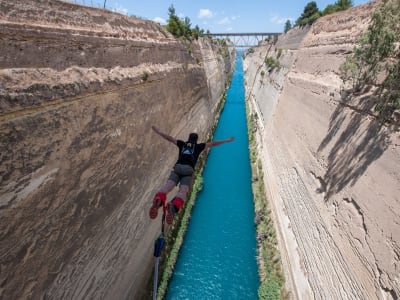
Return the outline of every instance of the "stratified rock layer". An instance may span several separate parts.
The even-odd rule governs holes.
[[[269,201],[273,209],[279,232],[279,240],[289,289],[295,299],[397,299],[400,295],[400,146],[399,133],[388,127],[380,128],[369,103],[367,94],[349,102],[341,97],[341,81],[339,77],[339,66],[353,49],[359,37],[367,28],[375,3],[372,3],[321,18],[309,28],[295,29],[280,38],[276,45],[265,44],[246,56],[244,63],[247,99],[251,105],[252,113],[258,115],[258,137],[260,157],[264,167]],[[270,68],[264,61],[267,56],[280,61],[281,68]]]
[[[154,194],[167,177],[177,155],[175,147],[152,132],[152,125],[183,139],[192,131],[197,131],[202,139],[210,132],[234,59],[233,49],[218,50],[208,40],[182,44],[155,23],[105,11],[58,1],[0,0],[0,155],[1,159],[0,172],[0,299],[139,299],[145,296],[146,284],[152,270],[154,241],[160,230],[160,220],[150,222],[147,212]]]

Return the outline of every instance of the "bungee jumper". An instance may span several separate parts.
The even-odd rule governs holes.
[[[162,207],[163,211],[161,223],[161,234],[154,243],[154,255],[155,259],[153,285],[153,300],[157,299],[158,275],[158,269],[160,256],[165,244],[165,237],[166,231],[165,222],[169,225],[173,223],[174,216],[183,206],[192,180],[193,172],[199,156],[203,150],[226,143],[233,141],[233,137],[223,140],[213,141],[205,143],[197,143],[198,137],[198,133],[190,133],[187,141],[180,140],[160,131],[157,127],[152,126],[153,131],[168,141],[176,145],[179,149],[179,154],[178,159],[173,168],[168,179],[164,185],[156,194],[153,200],[152,205],[149,211],[149,215],[151,219],[157,218],[159,208]],[[170,202],[166,203],[167,195],[179,183],[179,190],[175,197]]]
[[[205,143],[197,143],[198,137],[198,133],[190,133],[187,141],[180,140],[160,131],[157,127],[152,126],[153,131],[168,141],[176,145],[179,149],[179,154],[178,159],[173,168],[167,181],[156,194],[149,212],[150,219],[156,219],[158,215],[158,209],[161,207],[165,208],[165,220],[168,225],[172,224],[174,216],[178,213],[183,206],[188,192],[197,160],[202,151],[212,147],[234,141],[234,136],[224,140],[218,140]],[[170,202],[166,203],[167,195],[179,183],[179,190],[175,197]]]

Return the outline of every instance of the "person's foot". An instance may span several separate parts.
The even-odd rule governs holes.
[[[173,222],[174,215],[180,210],[173,204],[173,200],[167,203],[166,216],[166,220],[167,224],[171,225]]]
[[[157,193],[154,199],[153,198],[153,203],[149,211],[149,215],[151,219],[153,219],[157,218],[158,214],[158,210],[162,205],[163,207],[163,203],[165,203],[166,198],[166,194],[164,193]]]
[[[166,211],[166,223],[170,225],[173,223],[174,216],[176,215],[183,206],[184,203],[182,199],[177,197],[168,202],[167,204]]]

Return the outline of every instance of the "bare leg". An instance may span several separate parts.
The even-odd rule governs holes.
[[[185,185],[180,185],[179,191],[178,192],[176,196],[176,198],[180,198],[184,201],[186,201],[187,194],[189,190],[189,186]]]
[[[160,190],[160,192],[167,194],[176,186],[176,183],[173,181],[169,179],[168,179],[166,183],[164,185]]]
[[[167,204],[167,211],[166,220],[167,224],[172,224],[174,216],[179,210],[181,210],[184,205],[184,201],[185,201],[189,190],[189,186],[188,185],[184,185],[180,184],[179,190],[175,197]]]

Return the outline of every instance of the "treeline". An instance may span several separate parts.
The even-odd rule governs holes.
[[[196,40],[204,35],[204,30],[199,28],[197,25],[193,28],[191,28],[191,20],[187,17],[180,19],[176,14],[175,9],[172,4],[168,10],[169,14],[169,18],[166,27],[167,30],[176,37],[183,37],[189,40]],[[206,32],[209,33],[209,31]]]
[[[303,12],[293,25],[290,20],[286,20],[284,31],[285,33],[293,27],[297,26],[301,26],[310,25],[322,16],[345,10],[353,6],[352,0],[338,0],[333,4],[328,4],[324,10],[320,11],[315,1],[308,2],[305,7]]]

